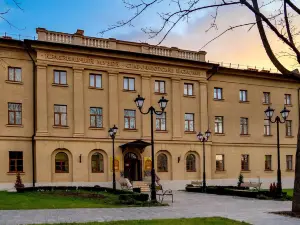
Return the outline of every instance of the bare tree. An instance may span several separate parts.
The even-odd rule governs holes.
[[[243,27],[249,27],[249,30],[257,26],[261,41],[268,56],[273,65],[283,74],[287,76],[292,76],[300,78],[300,75],[297,69],[288,69],[288,67],[280,62],[279,58],[283,56],[291,57],[295,60],[298,67],[300,63],[300,45],[299,40],[300,32],[294,21],[295,18],[299,18],[300,12],[300,8],[295,4],[293,0],[266,0],[266,2],[255,0],[165,0],[122,0],[125,5],[128,9],[133,11],[133,15],[129,19],[120,21],[104,30],[99,33],[103,33],[128,25],[133,26],[134,22],[140,18],[144,14],[152,7],[157,7],[157,9],[166,9],[162,12],[157,12],[161,20],[159,28],[145,27],[140,30],[149,35],[149,38],[160,38],[159,45],[165,40],[176,25],[182,22],[188,22],[191,17],[200,12],[213,10],[212,21],[210,27],[206,30],[218,29],[217,23],[218,13],[221,8],[227,8],[237,5],[246,9],[253,14],[253,20],[247,23],[230,26],[214,38],[204,45],[204,47],[228,32]],[[299,122],[297,147],[293,204],[292,211],[300,214],[300,124]],[[268,36],[268,32],[273,34],[289,49],[279,54],[275,54],[269,41]],[[168,3],[170,7],[160,7],[161,5]],[[264,10],[266,7],[273,10]]]
[[[0,10],[0,20],[2,20],[6,22],[8,25],[9,23],[9,26],[19,30],[22,30],[16,26],[7,19],[6,20],[6,15],[11,11],[11,7],[6,8],[8,9]],[[24,11],[22,7],[21,6],[21,2],[20,2],[16,0],[11,0],[11,1],[15,7],[17,7],[19,10]]]

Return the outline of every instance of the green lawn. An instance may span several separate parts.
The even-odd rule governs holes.
[[[283,192],[287,192],[287,195],[293,197],[293,189],[283,189]]]
[[[100,192],[106,197],[101,199],[83,198],[79,197],[66,196],[62,196],[58,191],[53,193],[34,192],[20,193],[16,193],[0,191],[0,210],[26,209],[49,209],[72,208],[103,208],[128,207],[125,205],[121,205],[118,200],[118,195],[116,195],[104,192]]]
[[[162,225],[160,224],[167,225],[249,225],[248,223],[240,222],[218,217],[213,217],[211,218],[202,218],[180,219],[174,219],[152,220],[146,220],[124,221],[102,222],[77,223],[61,223],[58,225]],[[40,224],[43,225],[47,225],[45,224]]]

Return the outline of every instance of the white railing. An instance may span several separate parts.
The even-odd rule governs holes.
[[[60,33],[48,32],[46,35],[46,37],[47,41],[54,42],[65,43],[69,44],[73,43],[73,36],[68,34]]]
[[[171,50],[167,48],[157,47],[150,47],[149,49],[149,53],[155,55],[166,56],[170,57],[171,55]]]
[[[101,48],[109,48],[109,41],[106,39],[93,38],[87,37],[83,37],[83,43],[81,43],[85,46]]]
[[[178,55],[179,58],[191,60],[200,61],[201,59],[200,53],[196,52],[186,51],[179,50]]]

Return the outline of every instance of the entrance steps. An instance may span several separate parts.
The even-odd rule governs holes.
[[[141,188],[141,192],[150,192],[150,190],[149,183],[144,181],[133,181],[133,188]]]

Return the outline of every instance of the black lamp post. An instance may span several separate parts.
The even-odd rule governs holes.
[[[282,119],[278,116],[277,115],[274,121],[272,121],[272,117],[274,113],[275,110],[269,107],[264,111],[267,118],[271,123],[276,123],[277,125],[277,165],[278,163],[277,172],[277,194],[281,195],[282,193],[282,183],[281,178],[280,159],[280,152],[279,133],[279,123],[285,123],[290,111],[291,110],[286,109],[286,107],[284,107],[284,108],[280,113],[283,119],[283,121],[280,120]]]
[[[157,201],[156,198],[155,176],[154,159],[154,137],[153,139],[154,133],[153,135],[154,130],[153,125],[153,116],[154,114],[158,115],[162,115],[167,105],[168,101],[168,100],[163,97],[158,101],[159,107],[160,105],[161,112],[157,112],[153,106],[150,107],[146,113],[142,112],[142,108],[144,103],[145,98],[144,98],[139,95],[138,96],[134,101],[140,112],[145,115],[150,113],[151,117],[151,154],[152,160],[151,179],[151,201]]]
[[[208,129],[205,133],[206,134],[202,134],[200,131],[197,135],[198,140],[203,143],[203,192],[206,192],[206,179],[205,162],[205,142],[207,142],[209,137],[210,137],[211,133]]]
[[[112,163],[113,169],[113,190],[116,191],[116,184],[115,171],[115,167],[114,162],[115,164],[115,158],[114,143],[115,137],[118,129],[115,125],[111,128],[110,128],[108,132],[109,132],[109,134],[112,139],[113,155]]]

